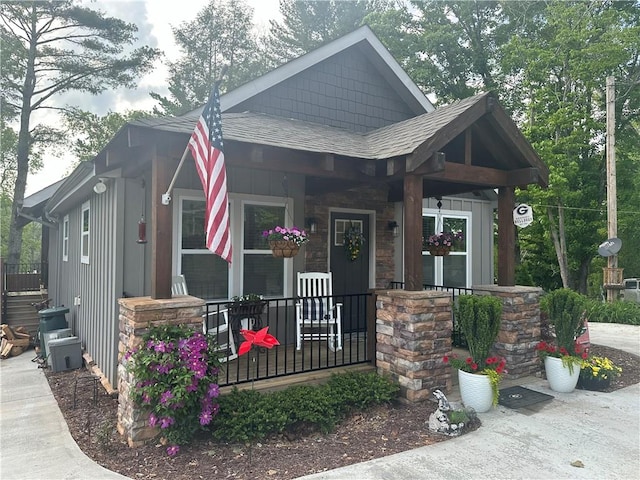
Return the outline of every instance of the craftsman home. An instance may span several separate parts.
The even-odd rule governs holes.
[[[333,293],[345,302],[344,323],[345,348],[338,355],[349,362],[372,362],[371,347],[376,337],[371,331],[370,290],[394,285],[416,291],[426,284],[469,287],[475,284],[493,284],[493,212],[498,209],[500,259],[497,277],[500,285],[513,285],[514,226],[511,218],[515,187],[547,183],[548,170],[491,93],[485,93],[436,109],[405,73],[367,26],[361,28],[220,97],[234,255],[230,266],[204,248],[204,196],[191,156],[179,173],[168,206],[161,202],[200,114],[200,109],[182,116],[143,119],[126,124],[92,162],[82,163],[57,190],[46,205],[46,217],[58,223],[50,238],[49,294],[57,305],[70,305],[69,324],[111,383],[116,383],[119,348],[119,298],[132,297],[171,298],[171,277],[183,274],[190,295],[212,302],[207,311],[235,295],[258,293],[271,301],[261,320],[273,326],[284,348],[296,344],[292,332],[296,272],[308,271],[333,272]],[[310,239],[293,258],[274,258],[260,232],[277,225],[306,227]],[[432,256],[423,248],[422,238],[445,229],[462,230],[465,240],[448,256]],[[348,226],[357,226],[366,241],[355,260],[345,253],[343,233]],[[364,337],[366,349],[348,343]]]

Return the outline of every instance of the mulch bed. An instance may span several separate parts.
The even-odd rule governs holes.
[[[90,384],[79,384],[77,395],[77,407],[73,409],[73,392],[77,376],[89,376],[85,370],[54,373],[46,369],[47,378],[73,437],[85,454],[108,469],[134,479],[156,479],[188,480],[205,478],[249,480],[254,479],[291,479],[420,447],[449,439],[450,438],[429,432],[426,422],[436,407],[435,402],[413,405],[396,404],[380,406],[354,415],[343,421],[332,434],[313,433],[293,438],[279,435],[251,445],[237,444],[233,445],[217,443],[202,435],[188,446],[181,447],[180,453],[174,458],[166,456],[165,447],[157,443],[134,449],[130,448],[116,430],[117,399],[109,397],[101,387],[95,405]],[[640,357],[614,349],[593,345],[592,354],[608,357],[623,369],[623,374],[608,387],[611,391],[640,382]]]

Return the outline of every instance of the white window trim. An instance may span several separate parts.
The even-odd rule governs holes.
[[[271,250],[245,250],[242,240],[244,236],[244,204],[258,205],[281,206],[285,207],[285,227],[293,227],[291,220],[293,213],[293,198],[286,198],[247,194],[229,193],[229,212],[231,235],[233,248],[232,263],[229,272],[229,285],[228,298],[250,292],[243,292],[244,254],[271,254]],[[172,251],[174,275],[179,275],[182,269],[181,265],[182,253],[180,246],[180,237],[182,221],[182,201],[187,200],[194,200],[205,201],[204,194],[201,190],[173,189],[173,243]],[[285,298],[293,295],[293,259],[287,257],[284,261],[284,277],[283,294]],[[190,249],[189,254],[212,254],[208,249]]]
[[[467,225],[467,231],[465,240],[466,252],[456,252],[452,251],[448,254],[453,256],[460,255],[466,255],[467,259],[466,264],[466,283],[465,288],[470,288],[472,284],[472,247],[472,212],[453,210],[441,210],[429,208],[422,208],[422,216],[436,216],[436,222],[438,214],[444,217],[455,218],[462,218],[466,219]],[[434,260],[435,262],[435,277],[434,281],[436,285],[442,285],[443,279],[443,257],[436,256]],[[423,250],[422,255],[430,255],[427,251]]]
[[[68,214],[63,217],[62,240],[62,260],[67,263],[69,259],[68,253],[69,255],[69,216]]]
[[[91,218],[90,209],[90,204],[88,201],[82,204],[80,220],[80,245],[81,263],[85,264],[89,264],[90,235],[90,222]],[[84,218],[85,212],[88,212],[88,220],[89,220],[86,232],[84,229]],[[84,252],[83,249],[84,244],[83,242],[85,235],[87,238],[87,252]]]

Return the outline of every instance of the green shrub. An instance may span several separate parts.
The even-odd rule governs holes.
[[[384,403],[388,402],[396,398],[399,390],[399,386],[388,379],[373,372],[365,374],[352,372],[338,375],[337,373],[331,377],[327,384],[331,391],[332,397],[341,405],[347,406],[356,409],[364,409],[372,405]]]
[[[550,321],[554,327],[555,331],[557,346],[565,349],[570,352],[574,351],[575,338],[579,335],[582,328],[585,316],[586,303],[586,298],[578,293],[569,289],[563,288],[551,292],[541,300],[541,309],[547,313]]]
[[[374,405],[388,402],[396,398],[400,387],[389,380],[374,373],[348,373],[333,375],[326,384],[314,386],[293,386],[281,391],[269,393],[263,393],[251,390],[241,391],[237,389],[219,398],[220,411],[211,424],[212,434],[215,439],[230,442],[248,442],[286,431],[332,431],[337,423],[353,410],[360,410]]]
[[[590,322],[604,322],[625,324],[640,325],[640,304],[630,302],[618,301],[610,303],[605,303],[590,299],[587,303],[587,317]]]
[[[463,295],[458,297],[457,303],[454,307],[456,320],[467,341],[470,355],[478,363],[480,371],[486,367],[485,362],[496,339],[500,329],[502,309],[502,302],[499,298],[487,295]]]

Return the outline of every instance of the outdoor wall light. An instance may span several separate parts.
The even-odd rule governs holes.
[[[317,231],[317,222],[315,218],[308,218],[306,223],[309,230],[309,233],[315,234]]]
[[[94,185],[93,190],[96,194],[102,194],[107,191],[107,187],[105,183],[103,178],[100,178],[98,182]]]
[[[388,225],[388,229],[393,232],[392,233],[393,237],[397,237],[399,234],[399,224],[395,221],[389,221]]]

